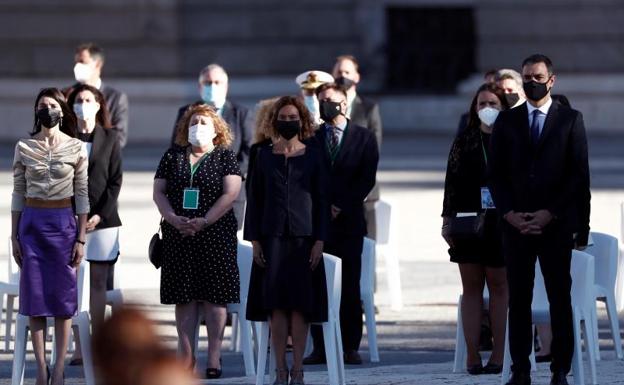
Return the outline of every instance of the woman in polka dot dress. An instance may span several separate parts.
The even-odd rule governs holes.
[[[226,304],[239,302],[239,274],[237,266],[237,222],[231,207],[241,188],[241,174],[235,154],[227,148],[232,140],[230,130],[222,118],[208,105],[190,106],[180,121],[177,128],[176,145],[168,150],[162,157],[155,176],[153,196],[156,204],[165,221],[162,226],[164,246],[164,255],[161,273],[161,304],[175,304],[176,325],[184,359],[188,367],[193,367],[195,362],[194,341],[198,312],[203,311],[205,316],[209,342],[207,378],[218,378],[221,374],[220,351],[226,320]]]

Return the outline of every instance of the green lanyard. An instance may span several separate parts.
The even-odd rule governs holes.
[[[204,159],[206,158],[209,153],[205,153],[195,164],[190,164],[191,175],[190,180],[190,186],[188,187],[192,187],[193,179],[194,175],[199,168]],[[190,162],[190,156],[189,158],[189,164]]]
[[[483,152],[486,167],[488,162],[487,155],[483,140],[482,133],[480,132],[481,147]]]

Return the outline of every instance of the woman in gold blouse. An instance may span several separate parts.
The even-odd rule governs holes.
[[[21,269],[19,305],[19,313],[30,317],[30,329],[37,366],[36,385],[52,384],[56,385],[64,383],[64,363],[72,317],[77,311],[77,291],[76,268],[83,259],[87,216],[89,209],[87,181],[87,157],[80,140],[76,139],[76,121],[61,92],[55,88],[44,88],[37,96],[34,109],[35,121],[31,138],[18,141],[13,162],[14,180],[11,209],[12,213],[12,236],[13,256]],[[56,364],[51,373],[46,364],[44,334],[46,323],[46,317],[54,317],[56,340]],[[75,211],[72,206],[72,196],[75,203]]]

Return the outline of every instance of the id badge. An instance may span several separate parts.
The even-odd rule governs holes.
[[[198,209],[199,195],[199,189],[188,188],[184,190],[183,199],[183,209]]]
[[[496,208],[493,201],[490,191],[488,187],[482,187],[481,190],[481,208],[484,209],[494,209]]]

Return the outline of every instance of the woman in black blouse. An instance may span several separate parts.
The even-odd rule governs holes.
[[[114,267],[119,255],[119,232],[121,224],[117,208],[117,204],[122,182],[122,164],[121,153],[115,130],[111,129],[109,114],[104,96],[97,88],[82,83],[74,88],[68,98],[68,104],[76,114],[78,125],[78,138],[82,140],[89,160],[88,171],[88,183],[90,210],[87,223],[87,233],[85,249],[86,258],[90,263],[90,313],[93,332],[98,333],[105,317],[107,282],[111,281]],[[76,365],[83,362],[79,343],[69,364]]]
[[[329,216],[329,208],[326,196],[326,177],[321,151],[315,146],[306,145],[302,142],[313,135],[312,120],[305,106],[295,97],[286,96],[279,99],[273,106],[270,113],[271,131],[269,137],[280,137],[274,144],[258,147],[250,186],[245,224],[245,238],[253,243],[253,263],[247,309],[248,319],[258,321],[270,319],[272,344],[277,361],[277,384],[288,384],[288,374],[285,356],[288,329],[290,323],[293,345],[293,366],[290,372],[291,384],[303,384],[302,362],[309,322],[321,322],[327,320],[327,303],[324,270],[322,260],[323,243],[326,238]]]
[[[502,367],[508,292],[501,241],[495,208],[482,202],[488,201],[489,191],[487,187],[487,168],[489,140],[494,122],[500,110],[507,109],[508,105],[502,90],[491,84],[484,84],[478,89],[471,103],[467,128],[456,137],[449,155],[445,184],[443,210],[443,226],[447,226],[451,218],[463,213],[485,213],[484,237],[467,240],[445,239],[450,247],[449,252],[451,261],[458,264],[462,282],[463,292],[461,307],[464,331],[468,353],[466,366],[470,374],[485,374],[500,373]],[[478,349],[480,335],[484,285],[486,281],[490,295],[489,309],[493,338],[492,354],[487,365],[483,367]]]
[[[153,198],[164,220],[162,225],[164,248],[164,254],[161,272],[161,304],[175,304],[176,324],[183,356],[189,367],[195,366],[194,340],[199,308],[204,310],[209,342],[207,378],[221,377],[220,351],[226,319],[226,303],[239,303],[239,275],[236,258],[237,252],[237,223],[232,207],[241,187],[241,175],[236,156],[228,147],[233,139],[227,124],[210,106],[199,104],[189,107],[177,125],[176,145],[163,155],[155,176]]]

